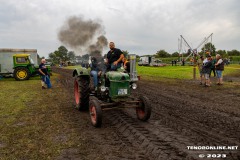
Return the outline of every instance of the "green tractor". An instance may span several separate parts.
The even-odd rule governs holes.
[[[146,96],[134,97],[131,96],[131,90],[137,89],[137,83],[138,79],[136,71],[136,55],[130,55],[130,73],[126,73],[122,70],[105,72],[105,74],[99,75],[99,80],[97,90],[93,91],[90,84],[93,78],[90,75],[90,70],[86,68],[77,68],[73,71],[74,83],[74,88],[75,104],[77,109],[81,111],[88,110],[90,115],[92,125],[95,127],[101,127],[102,123],[102,116],[103,112],[101,111],[119,108],[135,108],[137,117],[139,120],[146,121],[150,118],[151,114],[151,106],[149,100]]]
[[[38,74],[38,66],[35,66],[33,61],[30,55],[31,54],[14,54],[13,57],[13,70],[14,68],[13,74],[14,78],[19,81],[23,80],[27,80],[32,76]],[[51,72],[51,67],[49,66],[47,66],[47,69],[50,74]]]

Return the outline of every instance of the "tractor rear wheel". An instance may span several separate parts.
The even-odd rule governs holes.
[[[99,100],[92,99],[91,101],[90,99],[89,106],[89,112],[91,120],[92,125],[95,127],[101,127],[102,121],[102,110],[99,102],[97,101]]]
[[[146,121],[150,118],[151,114],[151,106],[149,100],[146,96],[140,96],[139,99],[140,100],[139,105],[136,109],[137,118],[140,120],[145,121]]]
[[[19,68],[15,68],[14,71],[14,78],[18,81],[24,80],[28,80],[29,79],[31,75],[28,69],[29,68],[23,67],[17,67]]]
[[[83,76],[79,77],[76,77],[74,83],[74,92],[76,108],[81,111],[86,111],[88,109],[89,105],[89,90],[90,92],[89,85],[89,77],[87,76]]]

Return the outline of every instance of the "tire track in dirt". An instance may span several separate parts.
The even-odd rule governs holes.
[[[181,142],[175,145],[172,145],[175,143],[171,143],[175,140],[170,136],[170,131],[163,133],[166,131],[161,130],[161,134],[155,134],[160,132],[152,129],[155,127],[153,125],[149,126],[150,124],[141,125],[143,122],[133,118],[122,111],[112,111],[107,114],[106,115],[109,120],[114,127],[118,132],[118,134],[121,134],[124,139],[126,139],[131,142],[131,144],[144,154],[143,155],[145,160],[147,156],[150,159],[167,159],[170,157],[173,159],[193,159],[193,157],[191,157],[187,156],[187,153],[183,152],[181,147],[180,149],[179,146],[182,146]]]
[[[137,96],[141,93],[149,98],[152,102],[153,112],[149,122],[144,123],[136,119],[136,114],[129,110],[119,111],[108,111],[104,112],[103,129],[111,128],[111,138],[106,140],[105,144],[111,148],[117,147],[119,154],[105,156],[106,159],[169,159],[170,156],[173,159],[198,159],[194,156],[204,152],[192,151],[187,150],[185,146],[194,145],[239,145],[240,140],[240,136],[239,114],[231,114],[231,111],[227,111],[214,108],[203,107],[207,104],[213,105],[214,103],[204,102],[200,99],[208,96],[199,96],[193,92],[184,90],[184,93],[180,89],[166,88],[164,86],[157,84],[149,84],[143,81],[139,83],[139,93],[135,92],[133,95]],[[72,71],[62,69],[58,72],[62,77],[58,80],[71,92],[72,92],[71,88],[73,87],[73,79],[71,76]],[[221,153],[232,154],[232,159],[238,159],[240,156],[238,153],[221,151]],[[222,107],[229,102],[224,102],[219,103]],[[99,136],[106,138],[107,132]],[[191,98],[195,101],[193,102],[189,99]],[[229,94],[228,98],[233,96]]]
[[[201,109],[201,107],[197,108],[193,107],[191,102],[186,101],[190,104],[186,104],[184,100],[177,96],[171,95],[172,91],[166,92],[156,92],[160,90],[154,86],[149,86],[151,87],[145,85],[144,89],[141,91],[146,95],[155,95],[153,96],[148,96],[151,101],[153,105],[153,115],[151,121],[156,121],[177,131],[183,135],[196,144],[201,145],[235,145],[239,146],[239,125],[238,121],[239,117],[234,117],[230,118],[227,114],[223,114],[218,111],[213,112],[206,109],[206,111]],[[222,152],[233,156],[233,159],[239,159],[240,155],[234,151],[232,152]],[[213,120],[220,121],[214,125],[222,125],[222,127],[210,127]],[[160,99],[156,97],[162,97]],[[216,119],[212,119],[213,116]]]
[[[103,124],[101,128],[102,129],[111,128],[112,130],[112,132],[110,136],[108,136],[109,142],[109,144],[114,144],[112,145],[117,146],[118,150],[121,151],[121,154],[118,154],[110,157],[106,156],[105,158],[113,159],[131,159],[136,160],[134,159],[145,160],[149,160],[153,159],[152,156],[146,156],[145,151],[140,149],[139,146],[134,143],[130,140],[128,138],[128,132],[126,136],[126,134],[122,134],[121,130],[119,130],[119,124],[120,126],[123,124],[123,120],[116,119],[115,113],[116,114],[115,110],[111,110],[113,111],[104,111],[103,114]],[[90,99],[94,99],[98,101],[100,104],[104,102],[98,100],[96,97],[92,96],[91,95]],[[113,119],[111,118],[114,117]],[[127,152],[126,150],[127,148]]]
[[[93,134],[92,137],[94,139],[95,143],[101,143],[101,147],[103,148],[107,148],[106,152],[104,149],[103,153],[105,153],[104,158],[105,159],[114,160],[125,159],[129,159],[136,160],[134,159],[145,160],[149,160],[153,159],[148,157],[150,156],[146,156],[144,151],[143,150],[139,150],[139,146],[133,145],[132,141],[130,141],[123,135],[118,131],[116,126],[111,123],[107,118],[103,117],[103,125],[101,129],[101,133],[100,130],[96,131],[97,134]],[[60,78],[56,80],[62,84],[67,90],[70,94],[73,94],[73,79],[75,79],[71,77],[72,70],[68,70],[59,68],[60,69],[56,68],[55,70],[54,68],[54,72],[60,74]],[[71,156],[69,157],[77,157],[76,153],[72,153],[72,154],[76,154]],[[97,130],[97,129],[93,127],[92,130]],[[79,114],[84,114],[84,118],[86,113],[81,113]],[[89,120],[89,126],[90,124],[90,118]],[[77,126],[74,127],[78,128]],[[79,121],[81,120],[76,120]]]
[[[162,92],[156,92],[153,87],[146,89],[145,87],[144,92],[147,95],[154,95],[154,97],[149,97],[149,99],[153,102],[153,106],[154,110],[158,113],[163,113],[172,116],[174,116],[180,120],[184,119],[184,121],[190,123],[195,123],[192,125],[197,125],[203,127],[204,130],[210,130],[223,134],[223,137],[227,136],[228,137],[234,140],[235,140],[239,141],[240,129],[240,124],[239,117],[235,117],[231,116],[231,117],[227,114],[223,114],[216,111],[214,112],[205,108],[200,104],[195,104],[190,101],[185,100],[180,97],[174,96],[168,93]],[[160,100],[155,97],[161,97],[161,100]]]
[[[159,137],[163,139],[163,141],[176,148],[180,152],[182,152],[188,156],[184,157],[179,157],[176,159],[198,159],[198,155],[201,154],[206,154],[204,155],[211,154],[209,153],[215,154],[216,151],[198,151],[194,150],[194,151],[187,150],[187,146],[215,146],[224,145],[225,140],[224,142],[223,140],[220,145],[219,143],[219,139],[221,140],[222,137],[219,138],[218,135],[214,135],[210,134],[206,131],[199,130],[199,128],[189,123],[185,123],[182,121],[176,122],[179,120],[174,118],[175,117],[170,118],[165,115],[161,114],[157,114],[154,110],[153,112],[153,116],[145,126],[148,130],[150,132],[154,133],[155,137]],[[234,159],[238,159],[239,154],[234,151],[233,152],[229,151],[221,151],[221,154],[231,155],[233,160]],[[128,117],[133,117],[133,113],[128,112],[126,113],[130,116]],[[140,122],[135,122],[140,125],[142,123]],[[225,145],[228,147],[229,143]],[[163,121],[158,119],[163,119],[164,123]],[[172,154],[171,157],[173,157]]]

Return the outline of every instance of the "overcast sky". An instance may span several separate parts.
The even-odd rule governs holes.
[[[144,0],[0,0],[0,48],[14,48],[37,49],[40,56],[47,57],[50,52],[54,52],[60,45],[64,45],[58,39],[58,33],[60,29],[69,17],[73,16],[77,16],[81,17],[87,21],[91,20],[99,22],[104,28],[106,37],[108,41],[114,41],[117,48],[128,51],[131,53],[140,55],[149,54],[155,54],[158,50],[163,49],[170,53],[178,51],[178,38],[182,35],[193,48],[197,47],[203,39],[213,33],[212,42],[218,50],[221,49],[230,50],[235,49],[240,50],[240,0]],[[84,51],[74,51],[78,53],[86,54]],[[74,50],[67,46],[68,50]],[[104,53],[109,49],[106,47]]]

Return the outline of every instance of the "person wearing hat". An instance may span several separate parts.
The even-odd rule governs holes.
[[[204,80],[204,76],[202,71],[203,65],[203,60],[204,60],[203,56],[199,56],[201,57],[197,60],[197,64],[200,76],[200,85],[202,85]]]
[[[205,87],[209,87],[211,82],[210,81],[210,77],[209,77],[211,70],[212,63],[211,62],[211,55],[209,54],[208,53],[207,57],[203,62],[203,66],[202,71],[204,75],[205,81]]]

